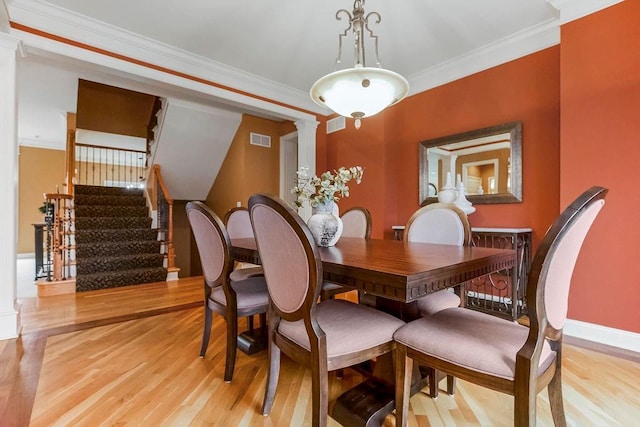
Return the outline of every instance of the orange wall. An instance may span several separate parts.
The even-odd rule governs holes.
[[[362,185],[352,188],[350,197],[339,203],[341,211],[355,205],[367,206],[373,214],[373,238],[392,238],[391,225],[404,225],[418,206],[418,143],[424,140],[518,120],[523,123],[523,204],[477,205],[477,212],[470,216],[471,226],[530,227],[534,229],[534,243],[538,242],[559,212],[559,151],[560,125],[559,96],[560,48],[556,46],[528,56],[410,97],[379,115],[363,120],[361,130],[354,130],[353,121],[348,120],[347,129],[327,136],[327,166],[333,168],[358,164],[366,168]]]
[[[44,215],[38,211],[44,201],[43,193],[56,193],[58,189],[62,193],[66,191],[63,185],[65,177],[65,151],[19,146],[19,178],[18,239],[17,254],[34,253],[34,230],[32,223],[44,223]]]
[[[323,169],[317,164],[317,175],[328,169],[336,169],[340,167],[363,166],[364,172],[362,183],[358,185],[353,181],[349,182],[350,192],[350,197],[342,199],[339,203],[339,208],[341,212],[353,206],[363,206],[369,209],[372,215],[373,223],[372,238],[382,238],[382,220],[386,215],[385,210],[388,202],[385,189],[388,184],[385,172],[386,168],[385,141],[383,135],[385,123],[382,114],[363,121],[362,126],[358,131],[354,129],[352,120],[347,120],[347,129],[327,135],[327,164]]]
[[[561,53],[561,205],[566,205],[590,185],[602,185],[610,189],[605,206],[586,241],[576,266],[571,289],[569,311],[570,318],[640,333],[640,263],[636,262],[640,233],[638,224],[640,201],[638,170],[640,154],[640,1],[626,1],[565,25],[561,29],[562,48]]]
[[[222,218],[228,210],[234,207],[239,200],[242,206],[246,207],[248,199],[251,195],[260,192],[279,195],[280,163],[280,137],[296,131],[295,125],[289,121],[278,122],[245,114],[225,158],[218,175],[206,199],[206,204],[210,207]],[[250,132],[271,136],[271,147],[267,148],[250,144]]]
[[[279,195],[279,139],[281,135],[281,125],[277,122],[252,116],[245,114],[225,158],[218,175],[206,199],[206,203],[222,218],[228,210],[236,206],[236,202],[240,201],[242,206],[247,206],[247,201],[251,194],[262,192]],[[271,147],[267,148],[250,144],[250,132],[271,136]]]

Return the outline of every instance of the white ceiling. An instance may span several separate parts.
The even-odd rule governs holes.
[[[338,33],[346,28],[344,19],[340,22],[335,19],[336,11],[341,8],[353,10],[352,0],[284,0],[272,1],[240,0],[185,0],[181,1],[131,0],[90,1],[84,0],[49,0],[50,3],[108,24],[260,76],[305,91],[321,76],[333,70],[333,61],[337,54]],[[383,66],[409,77],[444,62],[523,31],[533,29],[557,17],[557,11],[545,0],[398,0],[394,1],[368,0],[365,4],[365,12],[378,11],[382,18],[381,23],[369,27],[380,36],[379,47]],[[345,63],[354,62],[345,46]]]
[[[352,0],[184,0],[180,1],[136,0],[89,1],[85,0],[5,0],[11,21],[112,52],[146,61],[155,65],[189,73],[223,85],[241,89],[309,111],[328,114],[309,100],[308,91],[315,80],[335,69],[334,61],[338,51],[338,34],[346,28],[344,16],[341,22],[335,19],[337,9],[352,11]],[[614,3],[619,0],[367,0],[365,12],[378,12],[383,20],[378,24],[370,23],[370,29],[379,36],[379,50],[382,66],[404,75],[409,81],[413,94],[559,43],[559,27],[566,4],[578,7],[583,15]],[[212,105],[221,102],[237,109],[239,104],[167,85],[152,84],[115,66],[99,67],[65,56],[65,50],[54,43],[18,30],[11,31],[24,42],[27,56],[20,61],[19,76],[20,139],[27,141],[56,139],[45,129],[62,125],[62,112],[74,110],[76,92],[74,86],[78,76],[106,83],[143,91],[145,83],[151,94],[163,96],[163,91],[182,98]],[[348,37],[344,46],[341,69],[353,65]],[[373,50],[367,45],[367,65],[375,66]],[[51,113],[46,119],[44,109]]]

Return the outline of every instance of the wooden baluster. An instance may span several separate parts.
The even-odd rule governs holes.
[[[165,184],[161,174],[161,167],[157,164],[153,166],[153,171],[156,178],[155,182],[157,183],[156,188],[156,192],[162,192],[165,201],[168,206],[168,220],[166,241],[167,253],[167,266],[169,270],[175,270],[175,253],[173,243],[173,199],[170,198]],[[156,202],[156,207],[159,211],[158,207],[159,201]]]

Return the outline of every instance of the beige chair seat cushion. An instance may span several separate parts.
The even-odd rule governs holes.
[[[316,314],[319,325],[326,334],[327,354],[329,358],[340,356],[361,351],[393,340],[393,334],[397,329],[405,324],[402,320],[383,312],[344,300],[326,300],[317,305]],[[303,321],[289,322],[282,320],[279,326],[280,333],[304,348],[310,351],[310,345]]]
[[[231,286],[236,291],[237,299],[237,306],[238,310],[259,308],[264,306],[265,312],[268,305],[268,292],[266,282],[263,275],[244,280],[232,282]],[[210,299],[218,303],[226,306],[226,298],[222,286],[219,286],[212,290]]]
[[[515,377],[515,363],[516,355],[527,339],[529,329],[519,324],[490,315],[463,308],[449,308],[432,315],[412,321],[396,331],[394,338],[399,343],[433,357],[479,372],[511,380]],[[551,350],[549,344],[545,341],[539,363],[541,373],[550,365],[555,357],[555,352]]]
[[[428,295],[417,300],[417,302],[421,316],[429,316],[448,308],[458,307],[461,301],[458,295],[452,292],[442,290]]]
[[[251,277],[260,276],[264,275],[263,269],[260,265],[255,267],[239,268],[231,272],[229,277],[231,281],[239,281],[244,280]]]

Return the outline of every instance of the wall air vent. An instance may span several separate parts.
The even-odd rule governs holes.
[[[346,121],[344,116],[339,116],[334,118],[327,121],[326,124],[326,133],[329,134],[346,128]]]
[[[272,147],[271,146],[271,137],[267,135],[264,135],[251,132],[250,135],[250,144],[268,148]]]

